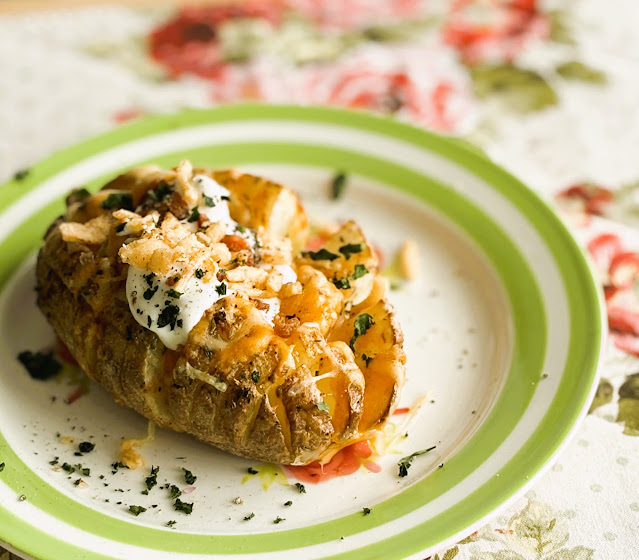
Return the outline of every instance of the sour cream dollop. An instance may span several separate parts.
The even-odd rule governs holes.
[[[194,276],[180,293],[167,284],[166,279],[135,267],[130,266],[128,271],[126,289],[129,306],[134,317],[139,324],[157,334],[166,347],[174,349],[187,341],[189,333],[200,320],[206,311],[217,301],[231,294],[225,282],[211,281],[205,282]]]

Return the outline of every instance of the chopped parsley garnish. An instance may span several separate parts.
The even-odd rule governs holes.
[[[180,511],[188,515],[190,515],[192,512],[193,507],[193,503],[188,503],[182,502],[178,497],[174,503],[174,507],[176,511]]]
[[[375,357],[369,356],[365,355],[367,354],[362,354],[362,360],[365,362],[366,366],[367,368],[373,359]]]
[[[310,258],[311,260],[316,261],[323,260],[327,260],[331,261],[339,258],[339,255],[332,253],[324,248],[323,248],[316,252],[310,251],[305,251],[301,254]]]
[[[128,192],[120,192],[116,193],[110,193],[107,197],[101,204],[101,208],[110,210],[122,208],[128,210],[133,211],[133,200],[132,193]]]
[[[173,527],[177,522],[178,521],[172,520],[171,520],[166,523],[167,528],[168,527]]]
[[[248,473],[252,475],[258,474],[259,471],[253,468],[254,467],[249,467],[247,470]]]
[[[244,521],[248,521],[254,518],[255,516],[255,515],[252,511],[249,515],[244,517]]]
[[[199,279],[200,279],[205,275],[206,271],[198,268],[195,272],[195,277]]]
[[[243,226],[238,224],[235,228],[236,232],[242,233],[242,234],[246,233],[246,228]]]
[[[334,285],[339,289],[349,289],[352,287],[348,278],[342,278],[340,279],[335,279],[331,280]]]
[[[436,446],[431,447],[420,451],[415,452],[408,456],[403,458],[398,462],[399,470],[399,476],[404,477],[408,475],[408,470],[411,466],[412,462],[417,456],[425,454],[433,450]]]
[[[147,325],[150,330],[152,324],[152,320],[150,316],[148,316],[147,319]]]
[[[154,467],[152,466],[151,472],[149,477],[146,477],[145,482],[147,489],[147,490],[151,490],[153,487],[157,485],[157,475],[159,471],[159,467]]]
[[[49,462],[50,465],[54,466],[58,464],[58,461],[59,457],[55,457],[52,461]]]
[[[222,283],[217,286],[216,285],[215,291],[216,289],[217,294],[221,296],[226,295],[227,291],[227,287],[225,283]]]
[[[273,522],[274,524],[278,524],[286,520],[285,518],[281,518],[279,515]]]
[[[344,193],[347,186],[347,176],[345,172],[339,171],[333,178],[331,182],[331,196],[333,200],[339,199]]]
[[[152,299],[152,298],[158,290],[159,285],[158,287],[157,284],[155,287],[146,289],[144,293],[143,294],[144,299],[148,301],[148,300]]]
[[[203,195],[203,199],[207,207],[215,207],[216,205],[214,199],[206,195]]]
[[[256,370],[254,370],[251,375],[252,379],[255,383],[258,383],[260,379],[260,373]]]
[[[169,498],[172,499],[178,498],[182,493],[180,489],[175,485],[171,485],[170,487]]]
[[[5,462],[1,462],[3,463],[0,463],[0,471],[1,473],[4,469],[6,465],[5,466]]]
[[[77,465],[78,469],[84,477],[85,476],[90,476],[90,468],[83,468],[82,465]]]
[[[141,506],[133,505],[131,505],[128,511],[132,514],[138,517],[140,513],[144,513],[147,509]]]
[[[299,483],[295,483],[296,488],[298,489],[299,493],[306,493],[306,490],[304,485],[298,482]]]
[[[286,502],[285,501],[284,506],[288,507],[291,506],[292,506],[293,502],[290,500]]]
[[[368,331],[373,324],[374,326],[374,321],[371,315],[367,313],[359,314],[355,320],[354,325],[354,333],[351,339],[349,344],[352,350],[354,349],[354,345],[357,339]]]
[[[154,279],[155,279],[156,274],[152,272],[148,274],[143,276],[146,282],[149,287],[152,287]]]
[[[160,202],[172,194],[173,190],[173,185],[169,184],[164,181],[160,181],[157,185],[155,189],[148,191],[148,196],[155,202]]]
[[[230,197],[225,195],[223,195],[222,197],[221,195],[221,200],[226,201],[230,201]]]
[[[184,468],[183,467],[185,482],[190,485],[194,484],[197,479],[197,476],[193,475],[192,472]]]
[[[140,492],[142,493],[140,494],[147,495],[149,494],[149,491],[150,490],[146,489]]]
[[[23,169],[16,172],[15,173],[13,177],[15,181],[21,181],[25,179],[31,171],[28,169]]]
[[[328,404],[323,401],[317,403],[317,407],[319,410],[329,412],[330,410]]]
[[[31,377],[38,380],[46,380],[56,375],[62,369],[62,365],[54,357],[52,352],[45,353],[39,352],[24,351],[18,354],[18,359],[27,370]]]
[[[157,325],[160,329],[166,326],[170,326],[170,330],[174,330],[177,322],[177,317],[180,313],[180,309],[177,305],[170,304],[165,307],[161,312],[157,320]]]
[[[355,244],[346,244],[339,248],[339,252],[345,256],[347,260],[352,256],[350,255],[359,253],[364,250],[365,245],[361,243]]]
[[[78,479],[74,481],[74,485],[77,486],[78,486],[84,481],[80,478],[78,478]]]
[[[119,462],[115,462],[111,465],[113,470],[112,469],[112,474],[114,474],[121,468],[129,468],[121,461],[117,461]]]
[[[360,278],[369,273],[369,272],[365,265],[361,264],[356,264],[355,267],[354,273],[352,274],[351,279],[355,280]]]
[[[172,288],[170,288],[166,293],[168,296],[174,298],[178,299],[184,294]]]
[[[74,473],[76,469],[71,465],[65,462],[62,466],[61,468],[70,474]]]
[[[121,233],[125,228],[127,224],[127,222],[123,222],[115,226],[115,232],[117,233]]]
[[[86,442],[82,442],[79,444],[79,448],[80,452],[84,453],[88,453],[94,450],[95,446],[95,444],[91,442],[85,441]]]
[[[368,515],[370,514],[372,510],[371,509],[367,507],[363,507],[363,515]]]
[[[199,208],[197,207],[198,206],[194,207],[188,219],[188,222],[195,222],[199,220],[200,216]]]

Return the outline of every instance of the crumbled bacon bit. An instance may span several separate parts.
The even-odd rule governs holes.
[[[270,307],[269,304],[266,303],[258,299],[253,299],[255,300],[252,300],[255,307],[259,310],[264,311],[268,311]]]
[[[222,238],[221,242],[227,245],[227,246],[231,252],[236,252],[250,249],[249,244],[247,240],[243,237],[236,235],[226,235]]]

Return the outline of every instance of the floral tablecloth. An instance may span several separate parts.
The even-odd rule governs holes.
[[[0,16],[0,183],[27,169],[31,163],[63,147],[142,115],[245,99],[281,102],[332,104],[373,110],[469,140],[526,182],[554,205],[592,256],[604,285],[611,333],[597,397],[576,437],[547,474],[523,497],[485,527],[431,558],[439,560],[608,560],[639,558],[639,234],[639,111],[639,4],[634,0],[574,0],[541,2],[534,0],[350,0],[275,0],[267,2],[185,7],[165,6],[137,9],[114,5]],[[0,549],[0,560],[13,557]]]

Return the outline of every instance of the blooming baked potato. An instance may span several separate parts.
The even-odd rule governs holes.
[[[286,464],[304,464],[330,456],[332,450],[371,436],[382,427],[396,405],[405,375],[401,330],[385,297],[385,283],[378,275],[377,257],[355,222],[346,222],[318,251],[302,251],[308,234],[307,216],[293,191],[262,178],[236,172],[194,169],[187,160],[169,172],[153,167],[136,168],[114,179],[94,196],[82,188],[69,194],[66,213],[49,227],[37,264],[38,305],[84,371],[110,393],[118,403],[129,406],[161,427],[187,433],[224,450],[253,459]]]

